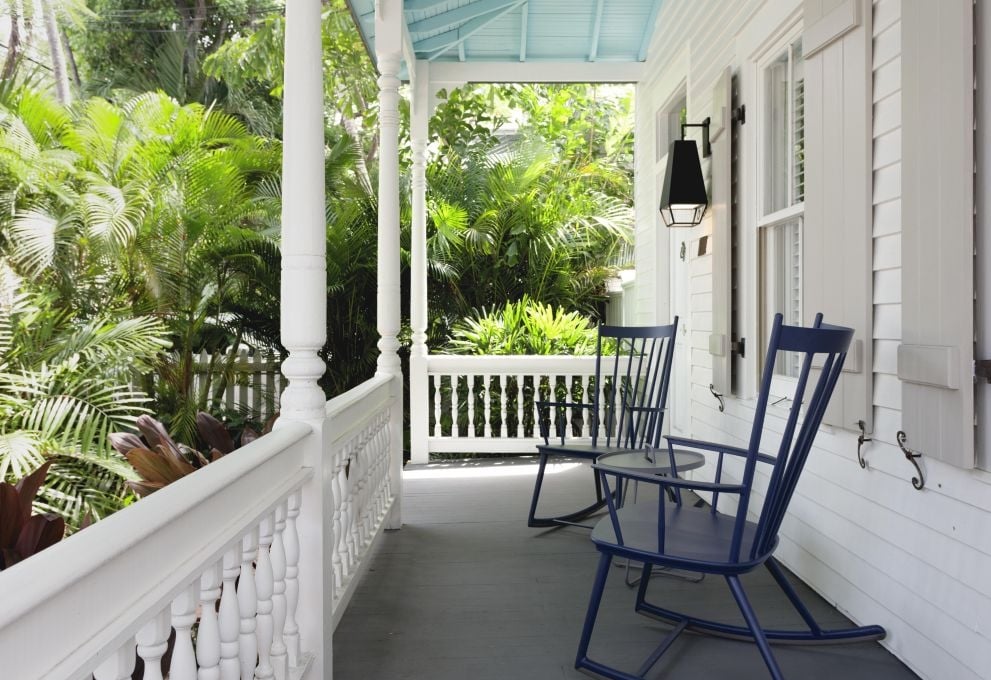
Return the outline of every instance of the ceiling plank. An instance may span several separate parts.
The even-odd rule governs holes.
[[[472,19],[492,12],[519,4],[521,0],[478,0],[469,4],[408,24],[409,32],[415,35],[454,27]]]
[[[526,60],[527,40],[529,7],[529,2],[525,2],[521,9],[521,26],[520,53],[519,62],[525,62]]]
[[[638,55],[638,61],[645,61],[647,53],[654,31],[656,20],[663,0],[653,0],[653,2],[650,13],[646,22],[640,48]]]
[[[591,47],[590,47],[588,60],[595,63],[598,53],[598,46],[601,27],[604,0],[597,0],[594,24],[592,32]]]
[[[404,10],[407,12],[421,11],[431,9],[438,6],[447,4],[450,0],[405,0],[404,5]]]
[[[496,82],[565,83],[569,82],[588,83],[638,83],[646,72],[644,63],[601,61],[590,63],[584,60],[576,60],[571,62],[530,60],[524,63],[514,62],[478,62],[432,61],[430,67],[431,82]]]
[[[414,48],[417,53],[432,53],[428,58],[432,60],[439,56],[451,48],[456,46],[521,4],[522,0],[514,0],[514,3],[495,11],[471,20],[457,28],[435,36],[414,42]]]

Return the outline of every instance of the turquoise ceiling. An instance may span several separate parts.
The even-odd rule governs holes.
[[[661,0],[405,0],[405,18],[417,58],[448,62],[631,62],[644,61]],[[374,0],[347,0],[370,52],[374,55]]]

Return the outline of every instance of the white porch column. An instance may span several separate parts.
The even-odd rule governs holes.
[[[427,463],[429,455],[427,446],[429,409],[429,391],[427,358],[429,351],[426,336],[428,304],[426,225],[426,150],[429,133],[429,119],[433,104],[429,78],[430,61],[417,62],[416,77],[412,84],[411,121],[410,133],[413,156],[411,184],[412,188],[411,263],[410,309],[412,332],[412,343],[410,361],[410,405],[411,463]]]
[[[300,516],[297,521],[300,536],[299,587],[301,600],[297,615],[303,652],[315,655],[309,677],[330,678],[332,671],[332,570],[324,556],[331,547],[330,523],[323,504],[330,504],[330,494],[323,494],[323,469],[325,397],[317,382],[326,369],[318,354],[326,339],[326,239],[324,181],[324,138],[321,20],[321,0],[289,0],[286,4],[285,77],[283,128],[283,172],[281,318],[281,341],[290,354],[281,368],[289,383],[281,397],[280,424],[298,420],[310,424],[315,433],[304,440],[306,465],[315,469],[312,477],[303,490]]]
[[[403,420],[403,393],[401,364],[398,356],[401,300],[400,275],[400,246],[399,155],[398,150],[400,115],[399,110],[399,74],[402,55],[403,33],[403,0],[378,0],[375,5],[375,47],[379,74],[379,121],[378,264],[377,323],[380,336],[377,374],[393,375],[394,406],[390,424],[391,472],[392,491],[395,499],[387,527],[394,529],[401,527]]]

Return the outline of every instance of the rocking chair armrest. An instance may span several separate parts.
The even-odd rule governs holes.
[[[725,493],[741,493],[744,488],[742,484],[730,484],[691,480],[675,477],[668,477],[622,468],[615,467],[600,463],[595,463],[591,467],[600,474],[608,474],[626,479],[655,484],[661,487]]]
[[[667,436],[665,438],[671,446],[679,448],[692,448],[719,453],[725,453],[746,458],[749,454],[748,449],[718,443],[679,437]],[[761,462],[773,464],[777,459],[767,454],[758,453],[756,458]]]

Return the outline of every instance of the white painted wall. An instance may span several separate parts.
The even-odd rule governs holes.
[[[991,677],[991,474],[978,470],[965,470],[925,458],[926,490],[914,491],[909,481],[914,471],[894,442],[901,425],[901,386],[897,376],[896,355],[901,336],[901,82],[913,74],[901,72],[901,0],[878,0],[873,3],[873,153],[874,387],[874,441],[864,447],[868,470],[858,467],[856,434],[823,428],[783,528],[779,558],[856,622],[882,624],[889,632],[885,645],[923,678],[971,680]],[[636,191],[638,224],[637,267],[641,319],[666,307],[671,288],[663,272],[672,270],[678,253],[668,246],[669,236],[656,228],[657,176],[664,169],[655,165],[654,114],[683,81],[687,81],[689,119],[694,121],[710,114],[712,88],[723,67],[732,66],[741,80],[741,93],[749,114],[757,109],[752,82],[751,50],[761,34],[768,35],[803,4],[796,0],[682,0],[664,3],[649,56],[646,76],[638,87],[637,167]],[[707,390],[712,371],[707,342],[711,319],[711,256],[696,257],[698,238],[708,232],[705,222],[688,235],[691,431],[694,437],[741,442],[749,434],[756,370],[755,286],[748,283],[741,310],[748,346],[747,358],[736,367],[743,369],[741,396],[728,399],[723,414]],[[738,181],[742,191],[744,230],[754,229],[746,199],[755,193],[754,162],[744,144]],[[741,240],[740,266],[745,282],[757,279],[753,238]],[[765,436],[766,448],[773,446],[784,419],[769,416]]]

